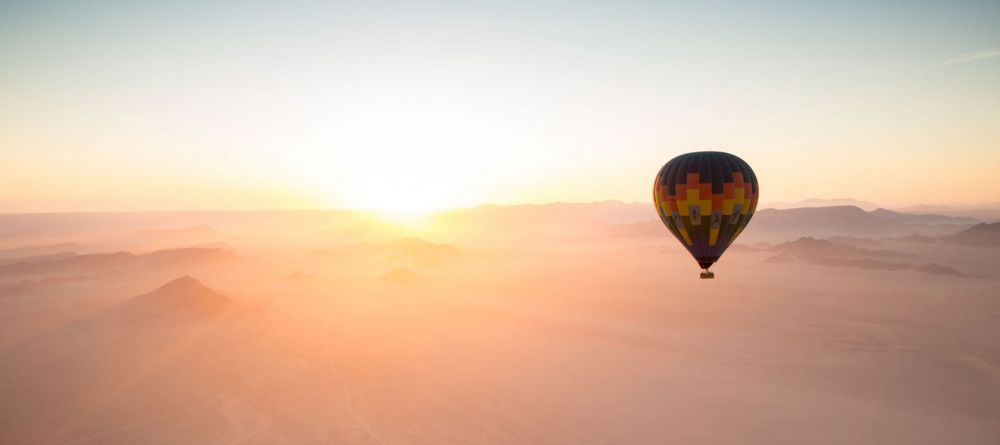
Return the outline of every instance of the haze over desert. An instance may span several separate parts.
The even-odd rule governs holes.
[[[715,268],[717,280],[698,280],[694,263],[658,224],[650,204],[603,203],[529,206],[490,206],[435,214],[418,227],[383,221],[370,214],[339,211],[4,215],[0,271],[0,393],[0,441],[7,443],[666,443],[990,443],[1000,435],[999,296],[1000,225],[945,217],[898,222],[892,234],[857,221],[887,214],[847,206],[759,212],[761,216]],[[821,213],[822,228],[803,224],[803,214]],[[775,240],[774,227],[790,237]]]
[[[998,445],[1000,437],[1000,1],[901,2],[558,0],[315,1],[42,1],[0,0],[0,445],[230,445],[273,444],[441,445]]]

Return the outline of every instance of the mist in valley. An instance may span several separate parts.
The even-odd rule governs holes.
[[[0,217],[0,442],[16,444],[211,443],[483,444],[836,443],[995,443],[1000,434],[1000,225],[989,219],[835,206],[760,210],[743,235],[715,267],[716,280],[698,280],[698,266],[662,226],[648,204],[604,203],[477,207],[440,213],[420,220],[400,221],[355,211],[26,214]]]

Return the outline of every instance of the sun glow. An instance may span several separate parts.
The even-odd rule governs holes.
[[[304,173],[330,202],[339,206],[374,211],[387,218],[398,220],[413,220],[437,211],[476,203],[474,186],[476,170],[490,164],[484,157],[490,150],[484,148],[496,142],[489,135],[498,133],[492,122],[474,111],[454,103],[446,103],[439,100],[393,100],[324,117],[307,137],[307,150],[295,154],[293,161],[296,170]]]
[[[378,173],[370,172],[352,180],[357,184],[346,191],[349,195],[345,197],[351,207],[374,211],[386,218],[397,220],[412,220],[421,218],[433,212],[453,206],[448,186],[443,180],[433,178],[419,172],[420,166],[383,166]]]

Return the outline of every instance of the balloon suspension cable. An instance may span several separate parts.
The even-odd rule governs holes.
[[[714,272],[713,272],[706,268],[707,269],[703,269],[700,275],[701,280],[702,279],[714,279],[715,275]]]

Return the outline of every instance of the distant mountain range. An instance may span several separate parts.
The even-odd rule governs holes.
[[[459,226],[464,225],[501,224],[513,227],[524,225],[544,226],[549,227],[553,224],[561,224],[568,220],[573,221],[576,227],[591,226],[598,224],[614,224],[641,221],[656,217],[656,211],[652,203],[627,203],[620,201],[603,201],[586,203],[568,203],[560,202],[545,204],[499,205],[487,205],[466,209],[461,209],[442,212],[433,217],[433,223]],[[574,227],[561,227],[565,230],[572,230]]]
[[[320,236],[336,241],[377,241],[409,236],[414,235],[417,231],[414,229],[401,224],[382,221],[366,220],[362,220],[342,228],[324,230],[320,232]]]
[[[382,243],[401,238],[423,236],[431,229],[435,239],[457,244],[488,242],[502,243],[509,239],[529,237],[550,242],[576,242],[581,239],[604,235],[633,238],[662,237],[667,233],[651,203],[628,203],[617,200],[586,203],[555,203],[539,205],[490,205],[442,212],[428,218],[424,229],[418,230],[401,224],[386,222],[358,212],[283,212],[179,214],[166,213],[160,216],[162,221],[187,221],[198,216],[222,224],[234,221],[238,226],[225,226],[227,230],[257,227],[272,231],[279,227],[296,227],[304,239],[311,236],[333,244],[368,242]],[[911,213],[881,208],[863,201],[839,199],[835,200],[809,200],[794,204],[807,206],[792,208],[759,208],[739,240],[744,243],[789,241],[802,237],[827,238],[841,236],[876,239],[889,238],[931,242],[943,236],[956,234],[979,221],[968,217],[925,212]],[[47,244],[25,242],[29,246],[0,250],[0,273],[12,266],[36,271],[51,260],[73,261],[73,257],[100,252],[139,252],[178,248],[211,248],[227,250],[223,241],[246,242],[245,238],[233,236],[204,224],[194,224],[175,229],[133,230],[125,234],[86,239],[86,246],[78,243]],[[151,215],[122,213],[94,215],[0,215],[0,226],[7,224],[24,231],[34,230],[31,240],[58,239],[76,218],[89,225],[130,227],[140,221],[146,221]],[[127,258],[120,253],[117,257],[93,257],[85,261],[127,262]],[[819,205],[848,202],[858,205]],[[35,266],[24,264],[30,258]]]
[[[837,243],[857,246],[877,244],[887,241],[899,241],[925,244],[944,243],[975,247],[983,247],[1000,246],[1000,223],[980,223],[951,234],[936,236],[913,234],[893,237],[873,238],[863,238],[847,236],[835,236],[828,238],[832,241]]]
[[[906,213],[925,213],[972,218],[982,221],[996,222],[1000,220],[1000,202],[992,203],[976,205],[949,206],[933,205],[920,205],[904,207],[895,209],[895,210]]]
[[[765,209],[757,211],[745,233],[756,237],[772,239],[781,238],[787,239],[804,236],[826,237],[840,235],[877,237],[900,236],[913,234],[932,235],[940,235],[953,233],[963,229],[973,221],[967,219],[928,214],[910,215],[883,209],[869,211],[853,206],[835,206],[831,207],[797,208],[793,209]]]
[[[29,262],[40,262],[68,258],[76,256],[78,255],[73,252],[63,252],[59,253],[55,253],[38,255],[11,258],[7,259],[0,259],[0,265],[11,264],[22,262],[28,263]]]
[[[966,228],[975,221],[969,219],[930,214],[907,214],[884,209],[864,210],[855,206],[832,206],[828,207],[807,207],[787,209],[759,209],[740,238],[740,242],[749,243],[762,241],[777,242],[806,237],[828,238],[835,236],[863,237],[876,238],[916,235],[921,236],[938,236],[956,233]],[[629,237],[663,236],[667,233],[659,219],[616,225],[610,229],[613,235]]]
[[[69,242],[40,245],[32,245],[8,249],[0,250],[0,260],[4,260],[29,257],[70,253],[80,253],[88,249],[81,244]]]
[[[0,265],[0,275],[18,273],[35,274],[58,273],[76,273],[106,269],[140,267],[159,267],[181,265],[195,263],[226,261],[236,257],[231,251],[217,248],[182,248],[178,249],[162,250],[140,255],[125,252],[61,256],[51,259],[30,259],[10,264]]]
[[[775,263],[803,262],[807,264],[830,267],[847,267],[863,269],[895,271],[908,270],[937,275],[964,276],[964,274],[951,267],[925,261],[921,261],[919,257],[886,250],[873,250],[842,244],[827,240],[805,237],[797,240],[773,246],[769,250],[777,253],[765,261]]]
[[[99,242],[102,248],[135,252],[187,247],[225,246],[224,242],[236,238],[204,224],[192,226],[175,229],[152,229],[140,230],[104,239]]]
[[[758,207],[762,209],[766,208],[785,209],[812,207],[854,206],[866,210],[874,210],[880,207],[876,204],[869,202],[849,198],[831,199],[824,199],[814,198],[791,203],[785,202],[767,202],[761,203]]]
[[[868,212],[872,215],[887,220],[906,223],[943,224],[973,224],[977,222],[974,218],[951,216],[928,213],[903,213],[882,208],[879,208]]]

